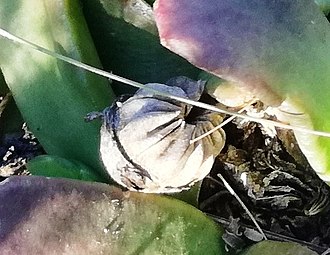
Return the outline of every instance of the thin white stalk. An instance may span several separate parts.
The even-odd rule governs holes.
[[[221,179],[221,180],[225,186],[228,191],[232,194],[243,208],[251,219],[258,230],[261,234],[263,236],[264,240],[267,240],[267,238],[265,234],[250,211],[246,206],[242,200],[241,200],[237,194],[229,184],[220,173],[216,175]]]
[[[202,135],[194,139],[190,140],[190,144],[192,144],[204,138],[221,128],[232,121],[237,117],[234,116],[232,116],[230,117],[224,121],[219,125],[210,130]],[[242,113],[244,111],[252,104],[256,102],[257,101],[253,100],[252,101],[248,103],[248,104],[238,111],[238,113]]]
[[[142,84],[111,73],[107,72],[86,64],[73,59],[51,51],[36,44],[14,35],[4,29],[0,28],[0,36],[4,37],[13,42],[20,45],[23,45],[29,48],[50,56],[64,61],[73,65],[84,69],[91,72],[107,78],[118,81],[131,86],[139,88],[143,88],[161,96],[194,106],[209,110],[216,112],[230,115],[234,117],[238,117],[254,122],[260,123],[264,125],[272,125],[276,127],[302,132],[318,136],[329,137],[330,139],[330,132],[313,130],[306,128],[291,125],[287,124],[277,121],[271,120],[250,116],[245,115],[240,113],[219,108],[205,103],[194,101],[187,98],[175,96],[167,93],[157,91],[157,90],[146,87]]]
[[[320,255],[329,255],[330,253],[330,248],[329,248]]]

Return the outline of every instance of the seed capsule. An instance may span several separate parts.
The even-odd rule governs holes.
[[[147,89],[140,89],[132,97],[122,96],[109,108],[105,109],[103,116],[103,124],[101,130],[101,138],[100,151],[102,160],[108,172],[115,181],[130,190],[152,193],[178,192],[188,188],[192,185],[206,176],[211,169],[215,158],[224,146],[225,134],[223,130],[219,129],[210,135],[191,144],[192,140],[218,125],[224,120],[218,113],[201,110],[196,116],[192,116],[192,106],[157,95]],[[167,85],[161,84],[147,84],[146,87],[166,93],[195,100],[199,100],[204,88],[204,83],[200,81],[196,82],[184,77],[179,77],[169,81]]]

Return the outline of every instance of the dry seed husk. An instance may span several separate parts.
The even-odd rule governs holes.
[[[101,143],[100,147],[101,157],[108,172],[115,181],[128,189],[152,193],[178,192],[188,188],[196,182],[202,179],[209,173],[215,158],[224,146],[225,134],[221,128],[210,135],[193,143],[189,143],[193,139],[198,137],[221,123],[223,119],[219,114],[203,110],[192,117],[193,107],[155,94],[151,91],[146,89],[140,89],[132,97],[122,96],[109,108],[104,111],[104,121],[101,131]],[[200,98],[204,88],[204,83],[200,81],[193,81],[184,77],[179,77],[171,80],[166,84],[146,84],[147,87],[166,93],[195,100]]]

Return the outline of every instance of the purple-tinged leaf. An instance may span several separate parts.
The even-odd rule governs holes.
[[[224,254],[224,246],[221,239],[222,231],[215,223],[195,208],[175,199],[156,195],[131,192],[123,192],[118,188],[104,184],[77,181],[71,180],[29,176],[21,177],[15,176],[0,183],[0,254],[121,254],[204,254]]]
[[[241,0],[179,0],[157,0],[154,5],[156,21],[162,44],[166,47],[185,58],[195,65],[228,81],[236,84],[263,101],[266,105],[278,106],[286,99],[290,106],[285,111],[302,114],[291,114],[281,119],[299,127],[330,132],[330,24],[313,0],[274,1],[260,0],[245,1]],[[295,132],[299,145],[313,168],[320,173],[321,177],[330,181],[330,138],[312,136],[302,132]],[[240,92],[236,97],[242,97]]]
[[[226,79],[234,81],[251,89],[265,100],[279,103],[286,93],[297,91],[297,85],[313,87],[318,86],[321,81],[325,82],[329,75],[316,75],[330,70],[330,25],[315,3],[311,0],[277,1],[255,0],[250,1],[214,0],[209,1],[197,0],[158,0],[155,4],[155,16],[162,44],[187,59],[195,65]]]

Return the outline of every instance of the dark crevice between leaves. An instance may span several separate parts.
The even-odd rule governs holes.
[[[265,232],[269,239],[287,241],[296,241],[320,253],[326,250],[330,242],[330,201],[329,197],[330,189],[328,185],[321,180],[310,166],[298,147],[291,131],[277,130],[277,134],[272,137],[260,124],[248,123],[243,124],[238,120],[225,126],[224,129],[227,135],[227,141],[225,147],[217,159],[208,178],[203,181],[199,199],[199,206],[202,211],[212,215],[217,220],[227,221],[227,225],[236,220],[240,233],[245,230],[240,227],[247,226],[251,229],[256,229],[250,218],[238,203],[236,199],[228,192],[217,176],[218,172],[222,174],[230,185],[253,214],[258,223]],[[252,237],[233,233],[227,229],[227,233],[231,234],[227,242],[232,250],[240,250],[254,242]],[[289,145],[286,141],[293,141]],[[294,147],[287,150],[287,146]]]
[[[37,156],[45,153],[43,149],[36,138],[28,130],[25,123],[21,131],[9,134],[5,134],[0,140],[0,181],[4,180],[8,177],[12,175],[28,175],[28,172],[26,170],[26,166],[27,161]]]
[[[0,71],[0,182],[12,175],[25,175],[27,174],[25,165],[27,161],[38,155],[45,153],[41,146],[32,133],[28,131],[27,127],[15,102],[6,83],[1,70]]]

